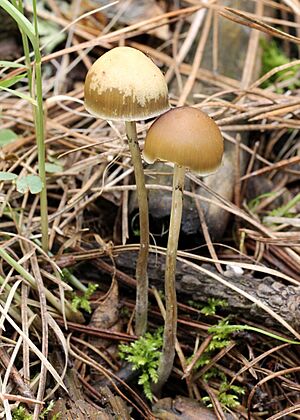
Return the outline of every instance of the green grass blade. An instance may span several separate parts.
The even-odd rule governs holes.
[[[25,68],[27,67],[23,64],[13,62],[4,60],[0,60],[0,67],[9,68]]]
[[[23,74],[15,76],[11,78],[4,80],[0,81],[0,87],[8,88],[12,86],[18,82],[23,79],[27,76],[27,73],[23,73]]]
[[[3,87],[0,86],[0,90],[4,90],[14,95],[26,100],[32,104],[32,105],[36,106],[37,104],[37,102],[30,96],[26,94],[24,94],[18,91],[11,89]]]
[[[15,20],[18,25],[25,33],[34,47],[36,47],[37,46],[36,41],[34,28],[30,21],[14,6],[7,0],[0,0],[0,7],[1,7]]]

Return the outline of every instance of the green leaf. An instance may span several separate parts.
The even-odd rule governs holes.
[[[32,105],[37,106],[37,102],[30,96],[22,93],[16,90],[11,89],[0,86],[0,89],[8,92],[14,95],[26,100],[32,104]]]
[[[18,137],[16,133],[10,129],[4,129],[0,130],[0,147],[2,147],[16,140]]]
[[[91,308],[89,300],[94,292],[98,288],[98,284],[96,284],[90,283],[87,289],[82,296],[79,296],[74,293],[73,295],[72,302],[71,304],[75,312],[76,311],[80,308],[84,310],[89,313],[91,313]],[[63,273],[65,273],[65,270],[63,270]]]
[[[38,48],[37,41],[36,41],[34,28],[30,21],[14,6],[8,1],[10,0],[0,0],[0,7],[2,7],[15,21],[18,25],[25,33],[30,40],[34,48]]]
[[[149,382],[149,375],[146,373],[144,373],[139,377],[138,384],[142,385],[147,382]]]
[[[0,181],[12,181],[16,179],[17,177],[17,175],[15,174],[10,172],[6,172],[0,171]]]
[[[39,176],[35,175],[27,175],[27,176],[20,178],[16,183],[17,187],[17,191],[24,194],[28,191],[33,194],[36,194],[41,192],[43,187],[43,184]]]
[[[26,177],[23,177],[19,179],[16,183],[16,187],[18,192],[23,193],[23,194],[27,192],[28,190],[29,189],[26,181]]]
[[[27,77],[27,73],[22,73],[24,74],[14,76],[14,77],[4,80],[0,81],[0,88],[8,88],[12,86],[18,82],[26,77]]]
[[[60,164],[46,162],[45,165],[45,169],[47,173],[57,173],[62,172],[63,168],[64,167]]]
[[[41,192],[43,187],[43,184],[40,177],[36,175],[29,175],[25,178],[27,178],[27,181],[29,189],[32,194],[36,194]]]
[[[22,64],[9,61],[1,60],[0,61],[0,67],[11,68],[26,68],[26,66]]]

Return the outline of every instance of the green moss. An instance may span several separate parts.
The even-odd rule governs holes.
[[[284,53],[279,46],[277,42],[273,40],[269,42],[264,39],[261,39],[261,46],[263,51],[262,56],[262,68],[261,75],[266,74],[274,68],[288,63],[291,61]],[[292,66],[288,69],[279,71],[268,79],[262,85],[263,89],[282,81],[288,80],[296,75],[297,70],[299,69],[299,65]],[[288,85],[288,89],[292,90],[300,86],[300,82],[294,80]]]
[[[163,343],[162,328],[159,328],[154,334],[146,333],[145,335],[129,345],[123,344],[119,346],[119,354],[121,358],[133,364],[133,370],[139,370],[140,374],[138,384],[142,385],[145,396],[151,401],[153,397],[151,389],[151,383],[157,383],[158,377],[157,371],[158,369],[161,350]]]

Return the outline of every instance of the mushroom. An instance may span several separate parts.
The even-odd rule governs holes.
[[[136,266],[137,289],[136,294],[136,335],[142,335],[146,331],[147,323],[148,299],[148,288],[147,267],[149,248],[149,226],[147,192],[145,186],[145,180],[136,129],[136,121],[156,117],[169,109],[168,92],[167,85],[161,72],[151,59],[137,49],[129,47],[117,47],[104,54],[92,65],[86,77],[84,89],[84,98],[85,108],[94,116],[108,120],[125,121],[126,133],[134,169],[139,210],[140,230],[140,248]]]
[[[167,380],[171,372],[175,355],[176,326],[177,322],[177,307],[175,281],[177,249],[181,223],[185,170],[189,169],[201,175],[206,175],[216,171],[221,163],[223,152],[223,138],[217,125],[210,117],[198,109],[190,107],[180,107],[168,111],[157,119],[150,128],[146,136],[143,155],[146,162],[151,163],[157,160],[174,162],[172,202],[166,258],[165,279],[165,293],[166,311],[163,347],[158,372],[158,382],[154,386],[154,391],[158,392]]]

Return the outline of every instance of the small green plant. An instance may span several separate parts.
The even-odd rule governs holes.
[[[210,315],[215,315],[218,307],[221,308],[227,307],[228,306],[228,302],[226,300],[222,299],[212,298],[208,298],[208,301],[206,306],[205,306],[201,309],[201,313],[202,313],[207,316]]]
[[[217,325],[214,325],[208,329],[208,333],[214,335],[204,352],[195,364],[194,369],[196,370],[210,363],[215,351],[227,347],[230,343],[230,334],[239,331],[248,330],[265,335],[272,338],[285,342],[298,345],[300,344],[300,342],[290,340],[272,333],[259,328],[246,325],[234,325],[230,324],[228,319],[223,319],[219,321]],[[213,378],[220,378],[221,382],[219,386],[218,397],[219,402],[226,408],[232,409],[239,405],[239,396],[244,395],[245,391],[244,388],[234,385],[229,384],[225,374],[217,368],[213,367],[203,375],[203,380],[208,381]],[[207,406],[211,407],[210,396],[206,396],[201,399]]]
[[[213,326],[207,331],[213,335],[213,336],[206,349],[199,359],[197,361],[194,367],[195,371],[196,370],[210,363],[212,357],[215,351],[227,347],[230,343],[229,334],[239,329],[231,330],[227,328],[229,321],[225,319],[220,320],[217,325],[219,330],[213,330]]]
[[[19,406],[19,407],[14,410],[13,409],[12,418],[14,420],[32,420],[32,415],[28,413],[24,406]]]
[[[226,381],[221,383],[219,390],[218,398],[221,404],[225,407],[230,409],[236,407],[240,404],[239,400],[239,396],[241,396],[245,394],[245,389],[242,387],[228,384],[227,379]]]
[[[53,410],[54,404],[55,404],[53,400],[49,402],[48,406],[43,409],[39,416],[39,420],[45,420],[47,417],[50,412],[51,414],[52,408]],[[60,419],[60,415],[59,413],[52,416],[51,420],[58,420]]]
[[[274,39],[270,42],[264,39],[261,39],[261,44],[263,52],[262,57],[262,74],[265,74],[274,68],[288,63],[290,62],[289,58],[285,55],[278,45],[278,44]],[[287,80],[295,76],[300,66],[295,66],[285,70],[279,71],[274,75],[272,76],[262,84],[262,88],[266,88],[281,81]],[[289,85],[288,89],[292,90],[299,86],[299,82],[295,81]]]
[[[14,420],[32,420],[33,416],[27,412],[27,411],[24,406],[20,405],[19,407],[14,410],[13,409],[12,418]],[[54,404],[54,401],[51,401],[48,405],[48,406],[44,408],[40,414],[38,418],[40,419],[38,420],[45,420],[53,408]],[[52,416],[51,420],[60,420],[60,415],[59,413]]]
[[[218,324],[210,328],[208,331],[213,336],[205,351],[195,364],[194,369],[198,369],[210,363],[211,360],[214,355],[215,351],[227,347],[230,343],[229,335],[234,331],[238,331],[240,326],[229,326],[229,319],[222,319]],[[213,366],[203,375],[203,379],[207,382],[211,379],[216,378],[220,378],[221,382],[219,386],[218,395],[218,399],[223,407],[232,409],[239,405],[239,395],[243,395],[245,392],[243,388],[233,385],[228,384],[226,376],[223,372]],[[211,401],[209,396],[206,396],[201,399],[208,407],[211,407]]]
[[[162,333],[164,332],[160,327],[154,334],[146,333],[145,335],[129,345],[125,344],[121,344],[119,347],[119,354],[121,358],[133,364],[133,370],[139,370],[140,374],[138,384],[143,386],[143,390],[146,397],[152,402],[153,395],[151,389],[151,383],[157,383],[158,377],[157,371],[158,369],[163,341]]]
[[[228,382],[225,374],[219,370],[214,368],[204,375],[204,380],[207,381],[210,379],[220,378],[221,380],[218,391],[217,397],[220,403],[224,408],[233,409],[240,405],[239,397],[245,394],[245,389],[242,387],[230,384]],[[211,401],[209,396],[206,396],[201,399],[207,407],[212,407]]]
[[[229,334],[234,333],[232,332],[242,331],[246,330],[255,332],[272,338],[277,340],[291,344],[300,345],[300,341],[291,340],[289,339],[259,328],[246,325],[235,325],[229,324],[229,319],[224,319],[217,324],[219,325],[215,325],[209,328],[208,331],[211,334],[216,334],[220,337],[224,336],[225,338]]]
[[[75,310],[81,309],[89,313],[91,313],[91,309],[89,300],[99,285],[97,284],[89,283],[88,288],[84,291],[83,295],[80,296],[74,293],[73,292],[72,302],[71,304],[74,311]]]
[[[219,340],[228,339],[229,334],[234,333],[232,332],[239,331],[244,326],[240,325],[232,325],[228,323],[230,322],[228,318],[223,318],[215,325],[211,326],[208,330],[209,334],[214,334],[213,339],[218,341]]]
[[[213,298],[208,298],[207,304],[203,306],[203,303],[196,302],[192,300],[189,300],[188,303],[190,306],[200,310],[201,313],[207,316],[209,315],[211,316],[216,314],[217,310],[217,308],[224,308],[228,306],[228,302],[227,301],[223,299]]]
[[[12,183],[16,185],[16,190],[21,193],[24,194],[29,191],[30,191],[31,194],[37,194],[41,192],[43,187],[43,184],[40,177],[39,176],[30,174],[19,178],[17,174],[10,172],[2,172],[1,170],[0,175],[0,182],[3,181],[8,182],[6,181],[11,181]]]

